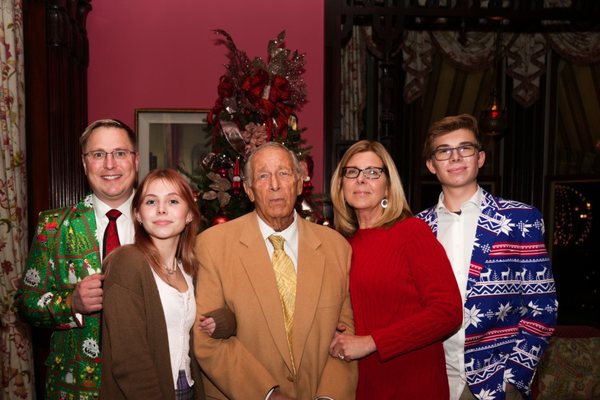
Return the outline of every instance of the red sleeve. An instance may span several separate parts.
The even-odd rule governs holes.
[[[420,311],[413,314],[406,318],[397,320],[384,328],[373,331],[372,336],[376,344],[378,353],[381,361],[386,361],[396,356],[424,347],[449,336],[457,330],[462,322],[463,317],[461,296],[449,261],[443,248],[426,224],[419,220],[412,218],[406,221],[406,226],[402,228],[408,230],[408,234],[404,235],[402,243],[403,249],[399,262],[406,263],[423,306]]]

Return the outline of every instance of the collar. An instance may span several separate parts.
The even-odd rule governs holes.
[[[268,240],[268,237],[274,234],[281,236],[289,243],[294,243],[291,241],[297,238],[298,232],[297,212],[294,209],[294,217],[292,223],[287,228],[282,231],[276,231],[260,218],[259,214],[256,214],[259,226],[263,240]]]
[[[94,194],[92,194],[92,205],[95,211],[97,219],[102,217],[106,218],[106,213],[112,208],[102,201]],[[131,220],[131,208],[133,197],[136,191],[133,191],[129,198],[116,209],[120,211],[124,216]]]
[[[483,199],[483,190],[478,184],[477,190],[470,199],[469,199],[461,205],[460,209],[463,210],[467,207],[472,206],[479,208],[482,203]],[[437,205],[435,206],[435,210],[438,214],[441,212],[450,213],[450,211],[445,207],[444,202],[444,194],[442,191],[439,196]]]

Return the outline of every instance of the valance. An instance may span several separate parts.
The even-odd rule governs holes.
[[[600,32],[566,32],[562,33],[502,33],[498,53],[505,58],[506,74],[513,79],[513,96],[516,102],[526,107],[531,105],[538,99],[540,77],[546,70],[546,56],[549,50],[554,50],[560,57],[577,64],[592,64],[600,61]],[[475,71],[489,68],[493,65],[497,51],[495,43],[497,32],[470,32],[462,35],[467,40],[459,40],[459,32],[435,31],[430,32],[420,31],[407,31],[404,36],[402,49],[404,60],[403,68],[406,73],[404,92],[404,100],[409,103],[420,97],[424,91],[426,78],[431,69],[433,55],[436,50],[440,52],[459,68],[469,71]]]

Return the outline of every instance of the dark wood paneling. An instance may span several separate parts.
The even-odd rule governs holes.
[[[26,93],[26,116],[29,242],[33,236],[38,213],[42,210],[72,204],[82,197],[86,189],[86,182],[82,167],[78,138],[87,124],[87,83],[88,45],[85,25],[87,14],[91,9],[90,0],[25,0],[23,4],[23,11]],[[37,398],[44,398],[45,372],[44,362],[47,356],[51,331],[42,329],[33,329],[33,343]]]

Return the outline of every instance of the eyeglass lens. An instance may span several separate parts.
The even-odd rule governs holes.
[[[375,167],[368,167],[364,169],[353,167],[345,167],[343,170],[343,176],[347,178],[353,179],[358,177],[361,172],[365,178],[370,179],[377,179],[381,176],[383,172],[383,168]]]
[[[442,161],[447,160],[451,158],[455,149],[460,157],[469,157],[474,155],[477,149],[477,147],[473,144],[467,144],[461,146],[450,148],[442,148],[434,150],[434,155],[437,160]]]

